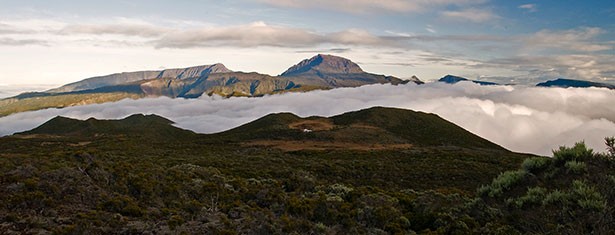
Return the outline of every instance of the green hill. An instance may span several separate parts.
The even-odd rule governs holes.
[[[133,137],[137,137],[174,139],[182,137],[188,137],[197,135],[193,132],[172,126],[173,122],[165,118],[155,115],[135,114],[120,120],[100,120],[92,118],[85,120],[79,120],[58,116],[31,130],[16,134],[19,135],[43,135],[60,136],[83,137],[93,137],[120,135]]]
[[[214,135],[216,138],[240,141],[257,141],[264,144],[266,140],[277,141],[270,144],[280,146],[284,143],[278,141],[309,141],[313,144],[319,144],[324,146],[330,143],[368,146],[377,145],[383,147],[390,146],[405,147],[453,147],[496,150],[500,151],[505,149],[480,137],[475,135],[456,125],[443,119],[436,115],[395,108],[375,107],[354,112],[350,112],[329,118],[319,117],[301,118],[293,114],[287,113],[271,114],[262,118],[228,131]]]

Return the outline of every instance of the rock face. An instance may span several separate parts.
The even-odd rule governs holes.
[[[561,87],[565,88],[572,87],[582,88],[591,87],[599,87],[604,88],[615,89],[615,85],[603,83],[599,83],[595,82],[579,80],[567,79],[559,78],[559,79],[547,81],[542,83],[537,84],[536,86],[541,87]]]

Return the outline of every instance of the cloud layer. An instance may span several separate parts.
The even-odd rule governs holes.
[[[0,118],[0,136],[31,129],[57,115],[83,119],[91,117],[113,119],[122,118],[135,113],[155,113],[177,122],[177,126],[203,133],[212,133],[229,129],[256,119],[269,113],[278,112],[291,112],[303,116],[331,116],[355,110],[376,106],[396,107],[434,113],[465,128],[470,131],[514,151],[526,152],[549,155],[551,150],[561,145],[570,145],[577,141],[585,140],[588,145],[599,151],[604,150],[602,138],[615,135],[615,106],[610,105],[615,98],[615,91],[595,88],[573,89],[496,86],[482,87],[472,83],[463,82],[455,85],[432,83],[424,85],[373,85],[356,88],[346,88],[305,93],[295,93],[257,98],[237,98],[223,99],[219,97],[205,97],[198,99],[182,99],[158,98],[135,100],[124,100],[119,102],[22,113]]]
[[[378,11],[393,12],[416,12],[423,11],[439,7],[450,6],[464,6],[485,3],[487,0],[381,0],[377,1],[369,0],[339,0],[335,1],[325,0],[314,0],[310,1],[294,0],[256,0],[258,1],[281,7],[304,8],[311,8],[356,13],[362,13]]]

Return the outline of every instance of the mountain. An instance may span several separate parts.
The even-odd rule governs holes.
[[[580,88],[595,87],[613,89],[615,89],[615,85],[611,84],[592,82],[590,81],[578,80],[559,78],[560,79],[551,80],[541,83],[539,83],[535,86],[542,87],[561,87],[565,88],[572,87]]]
[[[499,85],[498,83],[488,82],[484,81],[470,80],[466,78],[456,76],[452,75],[447,75],[438,80],[438,82],[442,82],[450,84],[454,84],[463,81],[470,81],[474,83],[476,83],[480,85]]]
[[[329,89],[341,87],[355,87],[364,85],[381,83],[403,84],[411,81],[418,84],[422,83],[418,78],[403,80],[391,76],[377,75],[365,72],[355,63],[347,59],[329,55],[317,55],[294,66],[279,76],[273,76],[257,73],[235,72],[228,69],[222,64],[205,65],[186,68],[120,73],[86,79],[43,92],[24,93],[16,96],[0,100],[0,117],[14,113],[49,108],[59,108],[96,103],[112,102],[128,98],[135,99],[163,96],[174,98],[195,98],[205,95],[217,95],[225,97],[238,96],[256,97],[276,93],[308,91],[318,89]]]
[[[49,93],[56,93],[73,92],[86,90],[90,90],[103,87],[119,85],[152,79],[176,79],[201,78],[206,77],[210,74],[215,73],[222,73],[233,72],[220,63],[212,65],[205,65],[186,68],[173,69],[169,69],[158,71],[143,71],[119,73],[103,76],[89,78],[84,80],[69,84],[53,89],[46,91]]]
[[[400,84],[411,82],[422,84],[421,80],[402,80],[398,78],[390,76],[378,75],[365,72],[355,63],[347,59],[331,55],[319,54],[311,58],[304,60],[285,71],[279,76],[287,78],[298,84],[302,84],[327,87],[331,88],[342,87],[354,87],[369,84],[383,83]]]
[[[155,115],[135,114],[120,120],[99,120],[94,118],[90,118],[86,120],[81,120],[58,116],[31,130],[19,133],[16,135],[42,135],[63,136],[86,137],[97,137],[111,135],[121,135],[135,137],[151,137],[171,139],[187,136],[194,136],[194,132],[182,129],[172,126],[173,122],[165,118]]]
[[[376,148],[383,148],[456,147],[481,149],[504,150],[503,148],[469,132],[462,128],[435,115],[408,110],[392,108],[375,107],[328,118],[322,117],[314,117],[302,118],[290,113],[271,114],[259,119],[231,130],[217,134],[216,138],[261,144],[270,144],[284,148],[297,143],[302,143],[306,149],[310,146],[314,148],[341,147],[363,148],[368,149],[372,146]],[[294,148],[303,148],[300,146],[290,146]]]

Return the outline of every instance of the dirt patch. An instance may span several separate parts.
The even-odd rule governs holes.
[[[73,146],[76,147],[81,146],[85,146],[93,142],[89,141],[86,141],[84,142],[72,143],[68,143],[69,146]]]
[[[264,140],[262,141],[254,141],[243,144],[250,146],[267,147],[280,149],[286,151],[311,150],[353,150],[364,151],[379,150],[402,149],[411,149],[413,145],[409,144],[363,144],[359,143],[339,142],[308,141],[294,141],[272,140]]]
[[[319,119],[315,120],[304,120],[297,122],[289,124],[289,128],[294,129],[302,130],[319,131],[325,131],[332,130],[335,126],[332,122],[331,120],[323,119]]]

